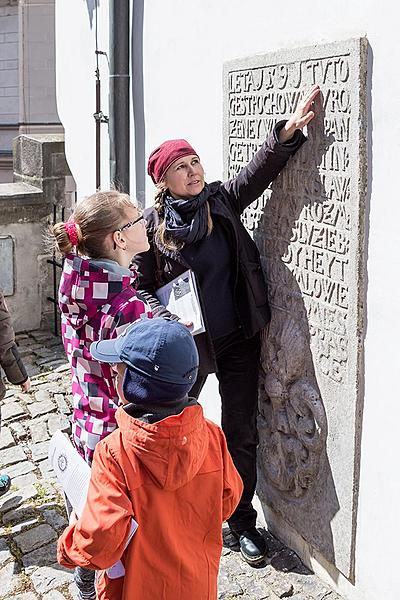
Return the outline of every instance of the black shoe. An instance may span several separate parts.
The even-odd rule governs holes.
[[[267,553],[267,545],[265,540],[261,533],[254,527],[240,532],[231,531],[239,542],[240,550],[242,556],[246,562],[252,565],[256,565],[263,561]]]

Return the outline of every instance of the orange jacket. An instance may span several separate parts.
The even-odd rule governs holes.
[[[243,485],[230,457],[223,432],[218,426],[205,419],[201,407],[197,405],[185,408],[179,415],[170,416],[154,424],[145,423],[128,415],[123,408],[119,408],[116,415],[119,428],[96,446],[87,501],[81,520],[65,529],[58,543],[58,562],[67,567],[79,566],[99,570],[108,568],[121,558],[126,570],[125,577],[111,580],[103,571],[98,580],[98,598],[102,600],[215,600],[217,596],[217,579],[222,543],[222,523],[232,514],[241,496]],[[124,551],[133,516],[139,526],[128,547]]]

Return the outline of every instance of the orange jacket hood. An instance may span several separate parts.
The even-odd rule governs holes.
[[[207,426],[202,414],[202,408],[198,405],[187,407],[178,415],[173,415],[153,424],[146,423],[132,417],[121,407],[117,410],[116,417],[122,439],[122,443],[128,455],[133,452],[149,474],[156,485],[162,489],[173,491],[185,485],[195,477],[203,463],[208,450],[209,438]]]

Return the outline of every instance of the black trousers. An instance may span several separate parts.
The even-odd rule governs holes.
[[[231,529],[238,532],[255,526],[257,513],[252,506],[252,502],[256,485],[256,454],[258,439],[256,420],[258,405],[258,380],[260,353],[260,338],[259,334],[250,339],[245,339],[241,329],[213,341],[218,370],[216,374],[219,382],[219,390],[222,403],[222,426],[233,461],[243,481],[244,489],[240,502],[238,506],[228,522]],[[201,375],[201,364],[199,375],[189,395],[198,398],[207,376]]]

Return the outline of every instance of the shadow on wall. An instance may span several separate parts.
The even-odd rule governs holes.
[[[296,236],[301,235],[299,228],[299,215],[317,203],[323,209],[327,198],[318,168],[325,153],[334,140],[324,134],[324,113],[320,99],[316,111],[316,117],[308,127],[308,140],[288,166],[284,181],[279,177],[272,187],[272,192],[254,232],[254,239],[260,249],[267,275],[272,313],[271,323],[262,336],[262,362],[263,372],[260,396],[259,432],[260,436],[258,494],[260,499],[280,515],[331,563],[335,565],[335,550],[331,522],[340,508],[326,448],[328,429],[325,408],[317,381],[311,349],[311,337],[312,325],[309,320],[303,296],[295,275],[285,264],[296,264],[295,247]]]

